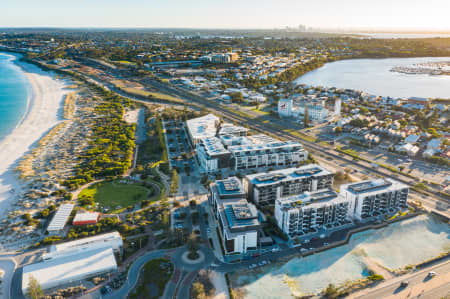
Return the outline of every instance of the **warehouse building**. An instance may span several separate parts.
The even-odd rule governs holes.
[[[100,216],[100,213],[96,212],[78,212],[75,216],[73,220],[73,225],[78,226],[82,225],[95,224],[97,223]]]
[[[278,227],[286,234],[290,237],[301,236],[312,233],[316,233],[320,230],[325,230],[342,226],[349,223],[350,218],[349,213],[350,200],[344,198],[330,189],[326,190],[313,192],[306,192],[302,194],[289,197],[279,198],[275,201],[275,217]]]
[[[397,210],[401,208],[406,208],[409,191],[409,187],[403,183],[390,179],[386,178],[384,179],[370,180],[354,183],[341,185],[340,190],[341,196],[350,201],[351,205],[349,207],[351,217],[358,220],[363,220],[369,218],[386,214]]]
[[[50,253],[59,252],[68,252],[84,248],[93,249],[103,247],[108,247],[112,248],[115,253],[120,254],[122,250],[123,246],[123,241],[121,236],[118,231],[109,233],[101,234],[90,237],[79,239],[72,241],[62,243],[53,245],[50,248]]]
[[[258,217],[258,213],[255,206],[247,202],[242,184],[237,177],[231,177],[224,180],[218,180],[210,185],[210,189],[211,193],[210,202],[215,217],[219,227],[219,231],[223,246],[225,250],[225,254],[235,254],[237,253],[244,254],[257,249],[258,243],[258,231],[261,226]]]
[[[40,285],[43,291],[47,291],[58,288],[87,279],[104,274],[117,271],[117,263],[112,248],[104,247],[80,252],[78,251],[73,251],[64,255],[58,255],[40,262],[23,267],[22,282],[22,292],[26,295],[31,277],[35,278]]]
[[[62,233],[74,207],[74,204],[62,204],[58,209],[58,211],[56,212],[47,228],[48,233],[51,234],[58,234]]]
[[[304,192],[310,192],[324,190],[332,187],[333,183],[334,174],[321,166],[316,164],[311,164],[295,168],[290,168],[272,171],[271,172],[246,175],[243,182],[244,187],[249,199],[258,205],[264,206],[266,205],[273,206],[278,198],[302,194]]]

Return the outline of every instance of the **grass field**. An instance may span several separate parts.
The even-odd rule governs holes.
[[[108,208],[112,211],[132,205],[139,204],[143,200],[147,199],[152,192],[149,188],[134,184],[130,184],[120,183],[119,180],[108,182],[103,182],[95,184],[83,190],[79,195],[79,197],[86,196],[92,196],[101,208]]]
[[[133,293],[130,294],[129,298],[135,299],[148,298],[160,298],[163,294],[165,286],[171,277],[173,270],[173,264],[169,260],[165,259],[157,259],[149,262],[145,265],[141,274],[141,278],[139,283],[136,287]]]

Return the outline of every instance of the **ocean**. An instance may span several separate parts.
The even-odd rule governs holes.
[[[0,141],[5,137],[11,133],[20,122],[26,113],[29,96],[31,95],[31,88],[21,68],[14,63],[14,60],[19,57],[11,54],[0,53]]]

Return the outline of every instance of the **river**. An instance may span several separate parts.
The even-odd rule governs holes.
[[[410,66],[414,64],[427,62],[446,61],[450,60],[450,57],[446,57],[438,58],[434,57],[430,58],[425,57],[423,58],[399,58],[377,59],[357,59],[343,60],[325,64],[324,66],[308,73],[296,79],[295,82],[315,86],[346,88],[360,90],[379,96],[386,96],[406,98],[411,96],[437,98],[450,98],[450,75],[435,76],[424,74],[405,74],[389,71],[396,66]]]

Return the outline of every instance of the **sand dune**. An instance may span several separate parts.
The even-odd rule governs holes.
[[[18,180],[14,170],[20,158],[34,147],[37,141],[41,138],[54,126],[61,120],[60,109],[63,104],[63,99],[66,92],[64,89],[64,82],[56,80],[50,75],[30,65],[23,65],[26,77],[29,81],[32,88],[32,94],[29,101],[29,105],[25,116],[19,125],[14,129],[12,133],[0,142],[0,219],[5,217],[12,204],[16,201],[22,190],[24,183]]]

